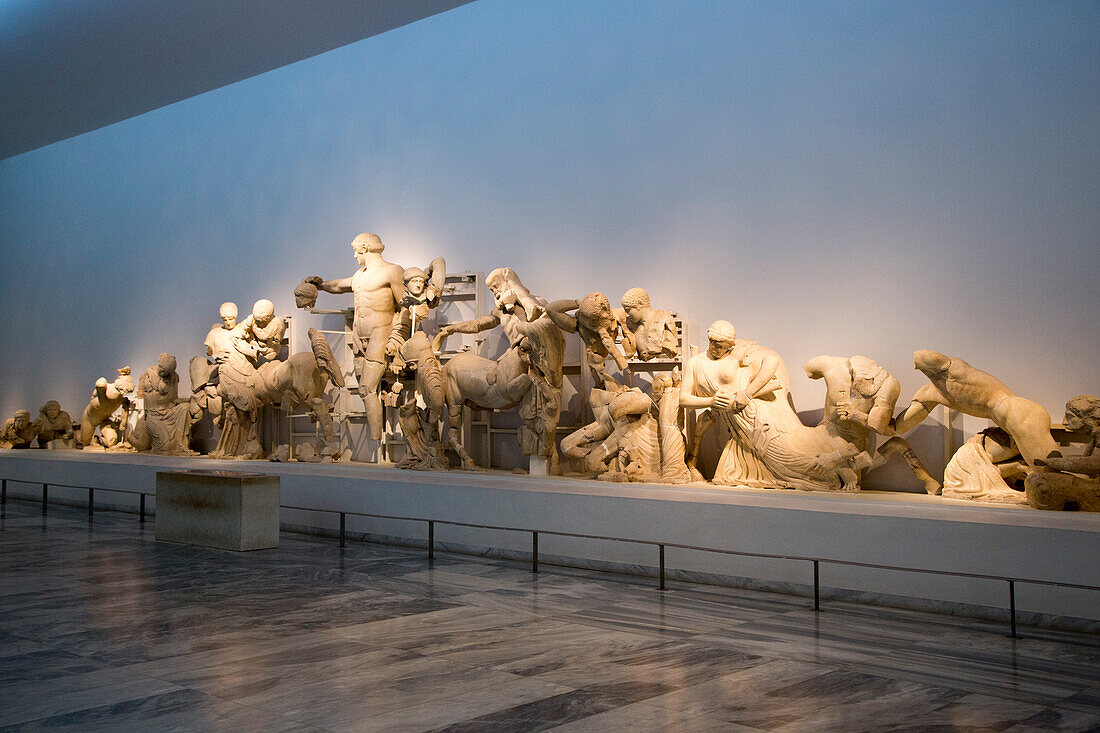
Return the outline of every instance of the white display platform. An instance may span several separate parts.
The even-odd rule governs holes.
[[[156,471],[203,468],[279,475],[284,505],[647,540],[758,553],[799,556],[1100,586],[1100,514],[1042,512],[1025,508],[992,506],[923,495],[877,492],[837,495],[778,490],[728,489],[702,484],[671,486],[609,483],[571,478],[538,478],[500,473],[402,471],[359,464],[344,465],[222,461],[131,454],[0,450],[0,477],[8,480],[8,496],[41,499],[41,482],[155,492]],[[942,610],[975,611],[965,606],[1008,608],[1007,582],[823,564],[820,568],[825,608],[829,598],[867,599]],[[742,584],[805,594],[813,587],[811,562],[741,557],[668,548],[666,558],[669,577],[741,579]],[[539,548],[542,563],[559,561],[651,574],[658,563],[656,547],[618,542],[540,535]],[[1016,583],[1016,604],[1022,621],[1028,613],[1100,620],[1100,591]],[[436,547],[502,551],[515,556],[531,551],[530,533],[435,525]],[[347,517],[347,531],[424,543],[427,523]],[[332,531],[340,527],[338,514],[283,509],[282,522],[287,525]],[[50,500],[86,503],[87,491],[50,486]],[[138,496],[99,492],[97,504],[136,508]]]

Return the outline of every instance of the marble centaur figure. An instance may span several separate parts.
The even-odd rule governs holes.
[[[312,307],[316,294],[314,288],[335,294],[352,293],[354,309],[351,339],[359,394],[364,403],[370,437],[376,441],[381,440],[384,425],[380,386],[387,369],[387,345],[401,317],[401,302],[405,297],[404,268],[382,258],[384,247],[378,234],[364,233],[357,236],[351,243],[359,269],[349,277],[325,281],[316,276],[307,277],[295,290],[297,307]],[[432,269],[425,292],[432,291],[435,298],[443,290],[445,271],[445,266]]]
[[[286,322],[276,317],[270,301],[262,300],[256,303],[249,318],[220,334],[215,327],[208,336],[208,348],[216,353],[218,391],[223,405],[222,431],[217,448],[210,455],[216,458],[264,458],[264,451],[259,441],[256,420],[260,408],[265,405],[276,405],[286,410],[302,408],[310,411],[312,420],[319,422],[325,441],[332,443],[335,439],[329,407],[323,396],[330,380],[338,386],[343,387],[343,376],[327,341],[317,329],[309,329],[311,352],[299,352],[284,360],[278,359]],[[232,319],[224,318],[226,327]]]
[[[68,444],[64,447],[73,447],[74,439],[74,431],[72,418],[68,413],[61,409],[59,402],[55,400],[49,400],[40,409],[35,425],[39,447],[46,448],[54,441],[61,441]]]
[[[613,359],[620,372],[628,370],[628,361],[615,341],[621,324],[612,309],[607,296],[599,292],[592,292],[580,300],[557,300],[545,306],[547,314],[565,333],[577,333],[584,344],[587,362],[595,384],[612,389],[615,383],[606,373],[605,361],[609,358]]]
[[[21,409],[15,412],[12,418],[7,419],[0,430],[0,448],[12,448],[21,449],[30,448],[38,433],[35,425],[31,420],[29,410]]]
[[[1072,398],[1066,405],[1064,424],[1067,430],[1088,432],[1088,442],[1083,455],[1038,459],[1036,463],[1048,469],[1048,472],[1032,472],[1024,481],[1028,505],[1036,509],[1055,510],[1074,509],[1093,512],[1100,512],[1100,452],[1095,451],[1100,434],[1100,398],[1088,395]]]
[[[97,380],[93,394],[81,417],[80,443],[86,450],[101,448],[120,450],[129,450],[130,446],[126,441],[126,430],[129,418],[130,398],[135,388],[129,365],[117,369],[118,376],[112,383],[102,377]],[[96,433],[98,428],[98,443]]]
[[[862,356],[843,357],[823,355],[810,360],[802,367],[809,379],[822,379],[827,387],[823,416],[820,424],[829,432],[834,432],[861,452],[874,450],[876,434],[887,439],[878,449],[869,470],[884,464],[890,456],[901,453],[915,477],[921,480],[927,493],[938,494],[942,486],[927,470],[919,458],[906,441],[895,433],[892,421],[896,403],[901,391],[900,382],[872,359]]]
[[[137,397],[143,401],[143,412],[135,424],[130,442],[136,450],[171,455],[194,455],[188,446],[188,437],[191,418],[190,400],[181,400],[178,393],[179,377],[176,371],[177,363],[173,354],[163,353],[158,358],[157,366],[149,367],[138,380]]]
[[[443,326],[437,334],[436,350],[446,337],[455,333],[476,333],[500,326],[510,342],[510,348],[495,362],[471,353],[460,353],[451,357],[443,369],[447,380],[449,418],[451,439],[467,468],[474,463],[456,438],[462,422],[464,403],[482,409],[503,410],[518,406],[523,422],[519,430],[519,442],[523,454],[531,457],[532,473],[560,473],[556,442],[556,430],[560,415],[565,344],[562,332],[546,313],[547,301],[531,294],[511,268],[498,268],[488,275],[485,282],[494,295],[494,309],[491,314],[477,319]]]
[[[829,491],[859,491],[858,472],[871,464],[871,457],[824,424],[811,428],[801,423],[789,397],[789,375],[777,353],[752,341],[737,338],[733,327],[728,321],[715,321],[708,330],[709,348],[691,358],[682,382],[680,401],[683,406],[696,409],[709,408],[700,420],[689,466],[693,468],[699,437],[715,424],[720,424],[730,436],[720,455],[713,482],[720,485]],[[697,471],[693,471],[693,477],[700,479]]]
[[[670,311],[659,310],[652,307],[648,293],[644,288],[636,287],[627,291],[621,299],[622,311],[618,316],[621,323],[623,352],[626,357],[646,361],[661,358],[672,359],[678,358],[680,352],[679,343],[680,335],[673,315]]]

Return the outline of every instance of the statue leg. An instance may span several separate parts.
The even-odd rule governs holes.
[[[685,459],[692,481],[706,481],[697,468],[698,453],[703,439],[709,430],[713,427],[716,422],[716,418],[714,414],[711,410],[705,410],[698,418],[690,448]]]
[[[376,441],[381,441],[384,425],[384,416],[379,389],[381,378],[385,370],[385,363],[364,359],[359,384],[359,392],[364,404],[370,437]]]
[[[325,440],[329,444],[333,443],[335,439],[333,428],[333,422],[328,404],[322,397],[314,397],[309,401],[310,407],[318,422]]]
[[[459,403],[448,407],[448,436],[449,448],[455,451],[459,457],[462,469],[473,470],[480,470],[460,441],[464,410],[463,405]]]
[[[82,418],[80,433],[80,442],[82,446],[92,446],[96,426],[86,417],[86,416]]]
[[[930,495],[939,495],[942,490],[941,484],[929,474],[923,463],[907,442],[899,436],[894,436],[886,441],[878,450],[879,455],[886,459],[893,455],[900,453],[915,476],[924,484],[926,492]]]
[[[1022,456],[1029,466],[1035,467],[1035,459],[1044,459],[1053,455],[1060,456],[1060,451],[1050,432],[1050,414],[1040,405],[1024,398],[1016,397],[1004,401],[993,414],[994,422],[1008,432],[1014,440]]]

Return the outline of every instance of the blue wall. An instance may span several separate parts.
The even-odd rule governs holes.
[[[820,406],[823,388],[796,373],[802,362],[820,353],[866,354],[892,369],[911,393],[924,379],[912,370],[911,350],[930,347],[967,359],[1045,405],[1059,421],[1067,397],[1100,390],[1100,289],[1096,285],[1100,224],[1100,12],[1096,3],[820,2],[539,2],[481,1],[76,138],[0,162],[0,239],[5,317],[0,325],[0,411],[35,410],[50,397],[79,414],[97,377],[129,363],[137,374],[167,349],[185,361],[197,352],[222,300],[273,299],[283,313],[293,311],[292,289],[303,275],[344,276],[355,268],[348,243],[361,230],[381,233],[390,259],[411,266],[443,254],[454,271],[512,265],[534,291],[554,300],[604,289],[615,301],[629,286],[646,286],[657,306],[678,310],[694,322],[697,342],[711,319],[729,318],[743,335],[778,349],[792,369],[799,408]]]

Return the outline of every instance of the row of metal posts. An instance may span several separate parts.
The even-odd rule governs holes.
[[[1017,638],[1015,591],[1015,580],[1008,580],[1010,609],[1011,638]],[[532,536],[531,573],[539,573],[539,531],[529,530]],[[820,577],[819,572],[820,560],[813,560],[814,611],[820,611]],[[666,590],[665,544],[659,544],[659,590]],[[429,561],[434,560],[435,555],[434,520],[427,520],[428,531],[427,548]],[[343,549],[346,545],[346,512],[339,512],[340,521],[339,528],[339,546]],[[145,522],[146,514],[146,493],[140,493],[139,514],[139,522]],[[48,502],[48,483],[42,483],[42,494],[41,505],[43,514],[47,514]],[[8,480],[3,478],[0,482],[0,505],[6,505]],[[94,516],[94,488],[88,488],[88,517]]]

